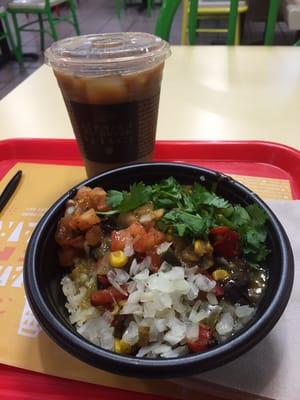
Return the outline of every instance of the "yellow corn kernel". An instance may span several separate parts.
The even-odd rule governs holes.
[[[120,307],[118,303],[115,303],[112,311],[111,312],[111,313],[113,316],[118,314],[120,310]]]
[[[123,251],[111,251],[109,255],[109,261],[112,267],[116,268],[120,268],[124,267],[127,263],[128,262],[128,258],[124,253]]]
[[[228,278],[229,277],[229,273],[226,270],[222,269],[219,269],[215,270],[212,274],[213,279],[217,281],[222,280],[224,280]]]
[[[206,244],[206,254],[211,256],[213,252],[213,248],[209,241],[207,241]]]
[[[198,256],[203,256],[206,252],[206,243],[204,241],[200,240],[196,240],[194,243],[194,253]]]
[[[115,352],[119,353],[120,354],[130,354],[131,350],[131,345],[126,342],[122,340],[118,339],[115,338],[114,345]]]

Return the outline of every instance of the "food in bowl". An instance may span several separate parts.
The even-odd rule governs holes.
[[[63,292],[67,299],[66,305],[70,321],[81,335],[94,344],[117,353],[149,358],[174,358],[190,353],[202,352],[231,338],[254,318],[259,303],[263,297],[268,279],[265,262],[268,251],[266,244],[267,228],[267,216],[258,205],[254,204],[244,207],[238,204],[233,204],[196,182],[192,185],[182,185],[171,176],[155,184],[147,185],[141,182],[133,183],[128,191],[110,190],[106,191],[100,187],[80,187],[74,198],[67,201],[64,215],[58,223],[55,238],[60,247],[59,254],[59,264],[67,270],[61,282]]]

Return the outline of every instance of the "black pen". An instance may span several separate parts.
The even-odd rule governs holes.
[[[22,171],[20,169],[12,178],[8,183],[0,196],[0,212],[1,212],[12,196],[16,189],[20,181],[22,175]]]

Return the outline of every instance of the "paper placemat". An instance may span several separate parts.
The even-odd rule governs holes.
[[[0,321],[1,330],[0,347],[0,362],[9,365],[57,376],[129,390],[166,395],[179,399],[190,398],[199,398],[199,384],[195,387],[182,385],[180,381],[170,381],[146,380],[127,378],[104,372],[84,364],[65,352],[52,342],[39,326],[32,314],[25,298],[23,287],[22,272],[25,248],[31,234],[39,219],[53,202],[68,189],[85,178],[85,170],[81,167],[23,163],[19,163],[0,181],[0,192],[17,170],[21,169],[24,173],[21,182],[14,195],[2,213],[0,221]],[[265,198],[272,198],[291,199],[291,189],[287,180],[266,178],[238,177],[243,183]]]

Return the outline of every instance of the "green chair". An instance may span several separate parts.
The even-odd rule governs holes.
[[[198,21],[199,23],[198,14],[198,0],[190,0],[189,12],[188,25],[189,41],[191,45],[196,44],[197,39]],[[235,41],[238,12],[239,0],[231,0],[230,5],[228,17],[227,42],[227,45],[234,45]]]
[[[264,43],[266,45],[271,45],[273,44],[276,27],[276,24],[279,11],[281,2],[281,0],[269,0],[269,8],[266,26],[265,32]]]
[[[155,34],[163,39],[168,41],[169,39],[170,33],[172,26],[174,17],[181,2],[181,0],[164,0],[160,9],[160,10],[157,21],[156,20]]]
[[[0,6],[0,18],[2,22],[3,26],[3,32],[0,33],[0,40],[7,40],[7,42],[9,46],[17,61],[21,64],[23,63],[22,55],[18,48],[15,44],[13,38],[10,28],[7,16],[7,12],[3,6]]]
[[[197,24],[200,25],[195,32],[200,33],[209,33],[214,32],[227,33],[229,28],[225,27],[220,28],[218,27],[214,27],[202,28],[202,22],[205,20],[216,20],[220,21],[224,20],[228,20],[230,10],[231,0],[198,0],[197,19]],[[247,0],[239,0],[238,5],[238,12],[236,18],[236,32],[234,45],[240,45],[240,32],[242,15],[243,15],[248,11],[248,7]],[[181,44],[188,44],[187,36],[188,32],[188,24],[189,10],[190,0],[183,0],[182,30],[181,37]]]
[[[125,8],[129,5],[128,0],[115,0],[115,4],[116,12],[117,15],[120,19],[122,8]],[[154,3],[154,0],[147,0],[147,12],[150,17],[151,15]],[[137,2],[136,4],[138,4]]]
[[[175,14],[182,0],[164,0],[163,4],[160,11],[157,22],[155,31],[156,35],[168,41],[174,17]],[[196,44],[198,23],[198,0],[189,0],[188,32],[189,36],[189,43],[193,45]],[[227,41],[227,45],[233,45],[235,40],[236,28],[236,24],[239,4],[238,0],[231,0],[228,20]]]
[[[58,36],[56,28],[57,23],[64,21],[72,24],[78,36],[80,32],[77,16],[76,8],[74,0],[11,0],[7,5],[7,11],[11,14],[16,32],[17,46],[20,53],[22,53],[22,49],[21,32],[25,32],[27,31],[40,33],[41,50],[44,51],[44,36],[46,32],[54,41],[58,40]],[[62,4],[67,4],[70,9],[70,15],[66,16],[56,16],[53,12],[53,8]],[[18,25],[17,14],[32,14],[37,15],[37,19],[22,25]],[[33,25],[38,23],[39,28],[29,28]],[[47,30],[44,26],[44,22],[48,23],[49,27]]]

